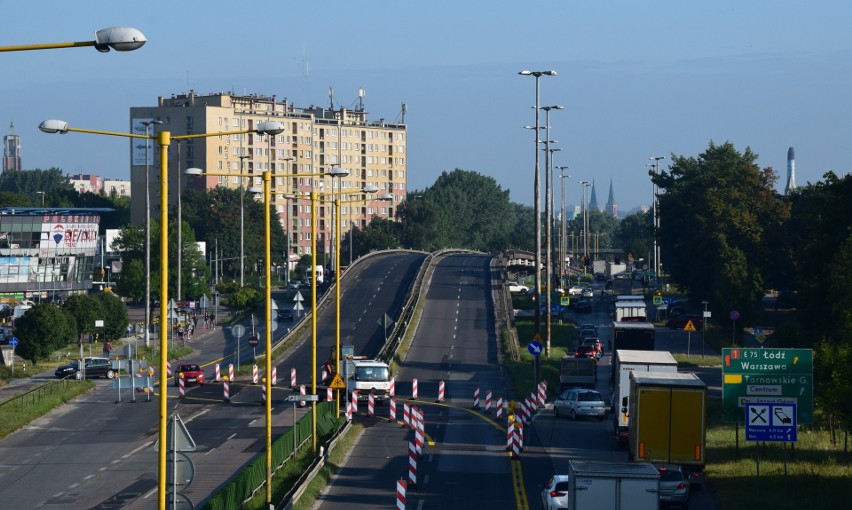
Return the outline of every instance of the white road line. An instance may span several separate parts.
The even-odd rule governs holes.
[[[158,487],[156,487],[154,488],[143,496],[143,499],[147,499],[158,491]]]
[[[84,476],[84,480],[88,480],[94,477],[95,475],[90,474],[85,477]]]
[[[79,483],[75,483],[68,486],[68,489],[73,489],[79,486],[81,484]]]
[[[216,451],[216,447],[212,448],[204,454],[206,456]]]
[[[229,436],[226,440],[229,440],[233,438],[237,435],[237,433],[233,433],[233,434]]]
[[[184,420],[184,423],[188,423],[197,418],[202,416],[207,413],[211,411],[211,408],[207,408],[194,415],[189,417],[188,419]]]
[[[63,492],[60,492],[53,495],[52,498],[57,498],[65,494],[64,490]]]
[[[108,469],[106,466],[104,466],[100,468],[97,470],[100,472],[102,472]]]
[[[251,426],[258,420],[256,419],[251,421],[250,421],[248,425]]]
[[[118,463],[121,462],[121,459],[116,459],[110,462],[112,463],[109,463],[113,465]]]
[[[129,452],[120,458],[125,459],[133,455],[143,449],[146,448],[154,443],[154,441],[149,441]]]
[[[422,510],[424,502],[424,500],[422,499],[418,501],[417,509],[420,510]],[[424,485],[425,484],[428,482],[424,481]],[[428,479],[428,476],[427,477]]]

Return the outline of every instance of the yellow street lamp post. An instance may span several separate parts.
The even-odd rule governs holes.
[[[266,473],[266,482],[267,504],[272,502],[272,407],[271,379],[272,369],[272,344],[271,289],[272,285],[271,276],[271,195],[270,186],[272,175],[271,171],[262,172],[263,180],[263,188],[265,247],[264,279],[265,283],[265,356],[264,379],[266,395],[265,404]],[[183,172],[187,175],[224,176],[238,176],[241,181],[245,177],[251,178],[257,175],[250,173],[233,173],[209,172],[196,168],[190,168]],[[318,176],[324,174],[275,174],[280,177],[311,176]],[[249,186],[248,191],[254,193],[261,191],[256,188]],[[273,135],[280,133],[267,129],[266,134]]]
[[[168,300],[168,160],[168,151],[172,140],[180,140],[250,133],[280,133],[285,129],[281,122],[268,121],[259,123],[256,129],[221,132],[180,135],[172,137],[170,131],[161,131],[155,135],[160,149],[160,247],[161,253],[160,268],[161,272],[160,281],[160,357],[161,391],[159,411],[158,491],[158,510],[166,510],[166,488],[167,414],[167,387],[163,378],[168,361],[168,342],[163,340],[168,336],[168,307],[164,305]],[[76,132],[130,138],[154,139],[154,135],[145,135],[68,127],[68,122],[61,120],[45,120],[38,126],[42,132],[64,134],[70,132]],[[267,497],[271,502],[271,493]]]
[[[21,45],[5,46],[0,46],[0,52],[6,52],[40,50],[93,46],[100,52],[107,52],[111,49],[122,52],[136,50],[145,44],[147,40],[142,32],[135,28],[129,27],[108,27],[95,32],[95,40],[91,41]]]

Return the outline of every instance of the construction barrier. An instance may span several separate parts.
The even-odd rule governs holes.
[[[408,453],[409,453],[409,467],[408,472],[409,474],[408,479],[412,485],[416,485],[417,481],[416,473],[417,469],[417,451],[415,443],[410,441]]]
[[[259,378],[258,370],[258,366],[254,363],[252,370],[252,380],[253,384],[258,384]]]
[[[411,420],[410,409],[409,404],[405,403],[403,403],[403,425],[407,426],[411,426]]]
[[[271,383],[274,387],[277,383],[277,368],[273,366],[272,368],[272,372]]]
[[[220,366],[217,362],[217,364],[215,364],[215,381],[218,382],[221,380]]]
[[[299,394],[302,396],[306,395],[306,389],[305,385],[301,385],[299,388]],[[299,402],[299,406],[303,408],[306,404],[306,401],[304,400],[300,400]]]
[[[439,383],[438,398],[438,402],[444,402],[445,398],[445,381],[441,380]]]
[[[353,414],[357,413],[358,411],[358,394],[357,390],[353,390],[352,393],[351,404],[352,402],[352,410]]]
[[[374,408],[375,404],[374,400],[374,396],[372,393],[368,395],[368,416],[373,416],[374,414]]]
[[[405,510],[406,506],[406,490],[407,482],[403,480],[398,480],[396,486],[396,497],[397,501],[396,510]]]
[[[228,375],[229,381],[233,382],[235,380],[234,369],[234,365],[229,363],[228,368]]]
[[[395,379],[394,377],[390,377],[389,383],[389,387],[388,392],[391,397],[395,396]]]
[[[396,421],[396,401],[395,397],[391,397],[389,401],[389,419],[392,421]]]
[[[485,410],[483,411],[487,414],[490,414],[491,410],[492,402],[492,394],[491,390],[487,390],[486,393],[485,406]]]
[[[478,409],[480,406],[480,391],[479,387],[476,387],[474,391],[473,406],[474,409]]]
[[[178,380],[179,392],[179,396],[184,398],[185,394],[185,381],[183,377],[179,377]]]
[[[333,396],[333,389],[331,388],[327,388],[327,401],[332,401],[334,397]]]
[[[229,381],[225,380],[223,384],[223,401],[226,402],[230,402]]]
[[[502,397],[498,396],[496,402],[496,412],[495,416],[498,420],[502,418],[503,408],[503,402]]]
[[[417,399],[418,397],[418,383],[416,378],[412,380],[412,399]]]
[[[295,368],[291,368],[290,374],[291,388],[295,388],[297,387],[296,378],[296,370]]]
[[[173,376],[171,366],[171,364],[169,360],[168,359],[166,363],[167,371],[167,377],[170,378]]]

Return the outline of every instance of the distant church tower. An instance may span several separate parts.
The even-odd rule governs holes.
[[[608,200],[605,206],[604,212],[610,215],[616,219],[618,219],[618,207],[614,200],[614,196],[613,183],[611,178],[609,189]]]
[[[795,153],[793,147],[789,147],[787,154],[787,181],[785,189],[785,195],[789,193],[796,188],[795,179]]]
[[[2,167],[3,171],[12,170],[21,170],[22,168],[20,150],[21,152],[20,137],[14,134],[14,124],[11,122],[8,135],[4,136],[3,141],[3,162]]]
[[[598,204],[596,196],[596,190],[594,180],[592,182],[591,193],[589,202],[588,209],[600,212],[600,207]]]

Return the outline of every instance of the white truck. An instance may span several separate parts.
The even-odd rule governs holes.
[[[659,488],[660,474],[651,463],[610,463],[569,460],[568,510],[659,510]]]
[[[381,402],[389,399],[390,377],[390,370],[388,364],[381,361],[360,356],[348,356],[344,366],[344,374],[346,385],[347,395],[352,395],[353,391],[357,391],[357,400],[369,400],[369,395],[373,395],[375,401]]]
[[[613,263],[607,263],[606,270],[606,275],[607,279],[613,279],[616,275],[626,273],[626,264],[621,263],[617,264]]]
[[[628,410],[630,390],[630,373],[639,373],[656,372],[677,373],[678,364],[669,351],[632,350],[620,349],[616,348],[611,375],[612,395],[611,409],[613,417],[614,432],[619,445],[627,445],[629,421],[629,414]]]

